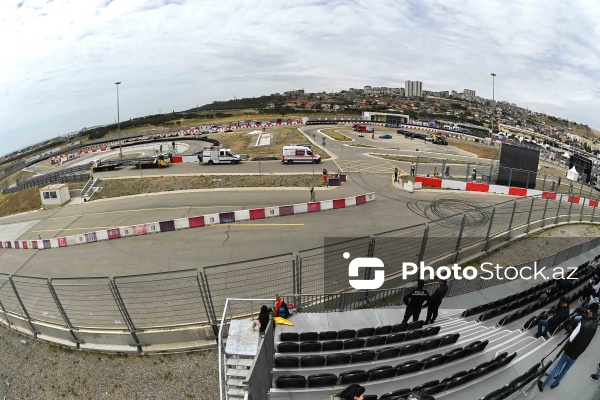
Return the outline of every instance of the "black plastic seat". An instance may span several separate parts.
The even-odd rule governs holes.
[[[355,338],[356,336],[356,332],[355,330],[345,329],[343,330],[338,331],[337,338],[338,339],[348,339]]]
[[[479,400],[500,400],[505,398],[508,393],[506,393],[504,388],[502,388],[494,391],[488,394]]]
[[[455,378],[448,382],[447,390],[464,384],[473,379],[473,374],[467,374],[462,376]]]
[[[456,378],[461,377],[465,375],[469,372],[465,371],[460,371],[448,377],[444,378],[441,382],[442,383],[447,383],[451,381]]]
[[[337,384],[338,378],[335,374],[326,373],[311,375],[307,378],[308,386],[309,388],[334,386]]]
[[[314,341],[319,340],[319,334],[316,332],[301,332],[299,335],[299,341]]]
[[[400,323],[392,326],[392,333],[405,332],[407,329],[408,323]]]
[[[421,343],[412,343],[414,344],[409,344],[405,345],[400,348],[400,356],[417,353],[420,351],[421,347]]]
[[[306,388],[306,377],[299,375],[284,375],[277,378],[275,383],[277,388]]]
[[[338,332],[336,331],[327,331],[323,332],[320,332],[318,336],[318,340],[325,341],[338,339]]]
[[[400,389],[383,395],[378,399],[380,400],[391,400],[399,398],[411,392],[411,388],[403,388],[405,389]]]
[[[324,342],[322,344],[322,351],[338,351],[343,349],[343,341],[337,340],[332,340],[334,341],[330,341]]]
[[[393,358],[397,358],[399,356],[400,352],[400,348],[399,348],[393,347],[395,348],[388,348],[382,349],[378,351],[377,360],[381,360]]]
[[[301,342],[299,351],[302,352],[317,352],[321,351],[322,347],[322,346],[321,342],[313,341],[310,341],[306,342]]]
[[[339,384],[342,385],[354,383],[360,383],[367,382],[369,378],[369,374],[365,371],[361,370],[350,371],[344,372],[339,375],[340,381],[339,379]]]
[[[326,364],[327,366],[336,365],[345,365],[350,363],[352,358],[351,354],[334,354],[326,356]]]
[[[473,354],[483,351],[488,344],[489,342],[488,340],[484,340],[482,341],[477,341],[465,346],[464,350],[467,352],[467,356]]]
[[[354,339],[348,339],[344,341],[344,349],[352,349],[363,348],[365,343],[364,339],[360,338],[356,338]]]
[[[280,335],[280,340],[283,341],[298,341],[299,339],[299,334],[296,332],[282,332]]]
[[[448,356],[447,363],[460,359],[465,357],[467,353],[463,348],[456,348],[444,354]]]
[[[387,336],[386,344],[390,344],[399,343],[404,341],[406,336],[406,333],[393,333]]]
[[[446,381],[432,387],[427,388],[426,391],[427,394],[432,395],[440,393],[446,390],[448,384]]]
[[[386,337],[384,336],[374,336],[366,338],[365,343],[365,347],[368,347],[381,346],[386,344]]]
[[[413,340],[422,338],[423,334],[423,330],[419,329],[415,330],[409,331],[406,333],[405,341]]]
[[[414,360],[412,360],[398,365],[397,368],[398,372],[397,373],[398,376],[407,374],[419,371],[423,368],[424,364],[422,362]]]
[[[423,333],[422,337],[425,337],[434,336],[438,334],[441,328],[440,326],[430,326],[432,327],[427,327],[423,329]]]
[[[441,338],[440,347],[443,346],[455,343],[457,342],[460,336],[460,334],[458,333],[453,333],[455,334],[450,334],[446,335]]]
[[[498,369],[510,363],[516,356],[516,352],[514,353],[501,359],[498,363],[496,369]]]
[[[375,351],[369,350],[364,350],[356,352],[355,352],[351,354],[352,358],[352,363],[366,362],[375,360],[377,354]]]
[[[375,334],[375,328],[371,327],[369,328],[361,328],[357,330],[356,335],[357,338],[360,338],[372,336]]]
[[[424,369],[428,369],[433,368],[437,366],[442,365],[446,363],[448,359],[448,356],[443,355],[439,355],[431,356],[424,360],[421,361],[424,362]]]
[[[417,321],[409,322],[407,326],[407,331],[409,331],[422,328],[424,325],[424,321],[420,320]]]
[[[298,357],[285,356],[283,357],[278,357],[274,358],[274,367],[277,368],[298,368],[299,366],[299,361]]]
[[[370,375],[370,381],[374,381],[376,380],[392,378],[392,377],[396,376],[397,370],[397,369],[391,366],[383,366],[367,371]]]
[[[363,400],[377,400],[377,395],[365,395],[363,398]]]
[[[422,390],[427,392],[427,389],[434,386],[438,385],[441,382],[438,380],[432,380],[434,381],[430,381],[417,386],[413,388],[412,389],[413,392],[417,392]]]
[[[426,341],[422,343],[421,352],[422,352],[433,349],[438,348],[442,339],[438,338],[436,339],[431,339]]]
[[[318,367],[325,366],[325,360],[326,362],[325,356],[305,356],[300,358],[300,364],[301,368],[314,367]]]
[[[384,325],[386,326],[381,326],[376,328],[375,331],[375,335],[387,335],[391,333],[392,333],[392,326],[390,325]]]
[[[283,343],[279,343],[277,347],[277,351],[280,353],[295,353],[299,352],[299,344],[295,342],[281,342]]]

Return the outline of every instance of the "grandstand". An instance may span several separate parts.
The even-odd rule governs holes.
[[[424,326],[423,321],[401,323],[405,311],[398,306],[342,311],[300,312],[290,318],[294,326],[274,325],[271,320],[263,338],[249,329],[252,322],[240,315],[247,305],[272,304],[273,300],[227,300],[219,336],[223,343],[221,361],[222,399],[319,400],[340,392],[350,384],[357,383],[366,387],[366,400],[402,400],[412,393],[416,398],[445,400],[527,398],[538,396],[542,399],[553,398],[572,390],[574,376],[568,375],[559,389],[540,394],[535,382],[545,375],[564,339],[567,321],[554,330],[548,338],[534,338],[537,321],[551,311],[561,296],[567,297],[572,311],[579,305],[578,301],[591,276],[586,266],[598,255],[595,249],[565,260],[559,267],[577,267],[570,286],[541,301],[539,296],[551,285],[552,271],[545,271],[546,280],[514,280],[473,292],[446,298],[435,324]],[[578,388],[583,399],[586,390],[592,394],[598,387],[588,379],[598,360],[597,350],[587,363],[581,362],[580,368],[588,367],[586,387]],[[306,304],[307,300],[297,295],[291,294],[284,297],[298,304]],[[312,294],[311,301],[319,303],[319,297]]]

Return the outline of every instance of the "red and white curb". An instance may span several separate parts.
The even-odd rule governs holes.
[[[572,195],[562,194],[546,191],[516,187],[511,187],[484,183],[457,181],[453,180],[425,177],[419,176],[415,176],[414,181],[422,183],[423,187],[430,187],[477,192],[509,195],[525,197],[536,196],[540,196],[545,199],[555,200],[594,207],[599,207],[598,201]]]
[[[330,200],[289,205],[226,212],[176,219],[108,229],[80,234],[50,239],[38,240],[21,240],[0,242],[0,248],[11,249],[48,249],[65,247],[107,240],[113,240],[133,236],[141,236],[149,234],[221,224],[227,224],[237,222],[308,213],[344,208],[361,205],[375,200],[375,193],[369,193],[361,195]]]

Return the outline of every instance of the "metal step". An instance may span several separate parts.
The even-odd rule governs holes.
[[[245,390],[244,389],[236,388],[228,388],[227,393],[230,398],[233,396],[241,398],[243,398],[245,394]]]
[[[253,358],[227,358],[226,363],[227,366],[238,366],[251,367],[251,366],[253,362]]]
[[[234,386],[239,387],[243,387],[244,385],[244,379],[228,378],[227,381],[227,386],[230,387]]]
[[[228,368],[226,371],[226,376],[229,377],[241,377],[246,378],[248,374],[249,370],[250,369],[242,368]]]

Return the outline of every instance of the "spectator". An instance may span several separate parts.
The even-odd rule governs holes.
[[[440,280],[439,283],[440,286],[434,291],[429,300],[423,307],[427,307],[427,316],[425,321],[425,325],[433,324],[438,315],[438,310],[442,302],[442,300],[448,292],[447,280]]]
[[[411,176],[415,176],[415,174],[416,166],[414,162],[411,162],[410,171]]]
[[[163,145],[161,144],[159,148],[161,149],[159,151],[161,155],[163,152]]]
[[[560,298],[558,306],[555,312],[548,315],[547,319],[538,321],[538,330],[535,336],[537,338],[544,336],[548,333],[553,333],[556,328],[564,321],[568,319],[570,314],[570,310],[567,299],[564,296]],[[544,332],[544,328],[547,330]]]
[[[174,152],[176,149],[176,145],[175,141],[172,141],[172,148]]]
[[[597,329],[598,303],[594,303],[588,310],[588,313],[578,324],[571,334],[567,343],[563,348],[562,354],[553,370],[549,374],[544,383],[540,379],[537,383],[541,393],[549,384],[552,379],[554,379],[550,389],[557,387],[562,379],[577,359],[587,348],[593,339]]]
[[[570,282],[568,278],[568,275],[566,271],[563,271],[562,277],[563,278],[559,279],[559,288],[562,292],[570,287]]]
[[[547,289],[540,295],[539,300],[544,300],[549,297],[559,292],[560,290],[559,285],[559,281],[555,278],[551,287]]]
[[[351,385],[335,396],[329,398],[328,400],[364,400],[364,394],[366,390],[365,388],[357,384],[351,384]]]
[[[477,177],[477,173],[475,168],[473,168],[472,173],[472,181],[475,182]]]
[[[315,202],[315,189],[313,185],[311,185],[309,191],[310,189],[310,202]]]
[[[397,167],[395,167],[394,170],[394,182],[398,182],[398,177],[399,171]]]
[[[417,288],[412,289],[403,299],[403,303],[407,306],[404,317],[402,322],[405,323],[409,320],[412,315],[413,321],[417,321],[419,317],[422,307],[425,302],[429,301],[430,297],[427,291],[423,289],[425,282],[420,278],[417,282]]]
[[[322,184],[323,184],[328,186],[327,177],[328,179],[327,175],[328,173],[326,169],[323,169],[322,178]]]
[[[251,329],[253,331],[255,331],[256,326],[260,324],[259,333],[264,334],[265,331],[269,321],[270,313],[268,308],[265,304],[261,308],[258,318],[258,319],[254,320]]]

